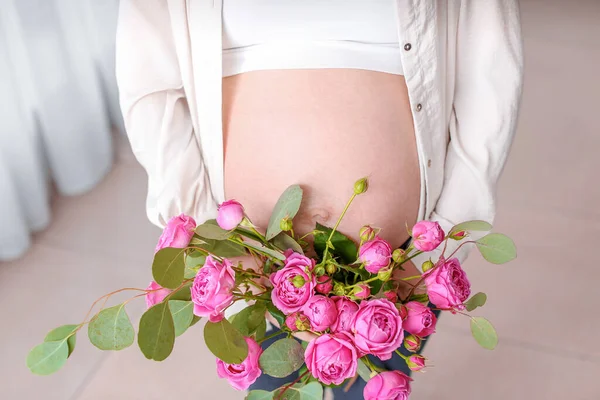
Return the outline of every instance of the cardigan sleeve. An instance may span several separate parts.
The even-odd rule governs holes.
[[[438,222],[447,233],[455,224],[470,220],[484,220],[492,224],[495,214],[496,186],[509,152],[516,127],[521,98],[523,75],[523,53],[518,0],[462,0],[458,24],[455,87],[452,116],[449,127],[450,137],[446,156],[443,188],[430,219]],[[436,252],[423,254],[414,258],[415,265],[420,269],[423,262],[430,258],[435,262],[441,254],[441,247]],[[463,263],[473,245],[461,246],[454,256]],[[459,242],[450,240],[445,254],[446,258],[457,249]],[[484,233],[474,235],[475,240]]]
[[[120,93],[120,99],[127,135],[136,158],[148,174],[147,215],[151,222],[163,228],[171,217],[184,213],[195,218],[198,223],[215,216],[216,205],[212,195],[207,172],[202,159],[200,144],[195,134],[179,68],[167,2],[163,0],[121,0],[117,36],[116,74]]]

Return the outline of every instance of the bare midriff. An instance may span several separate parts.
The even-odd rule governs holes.
[[[406,84],[403,76],[371,71],[347,69],[321,69],[317,70],[291,70],[255,71],[223,78],[224,169],[225,194],[227,199],[236,199],[244,205],[246,213],[256,226],[266,228],[272,210],[281,193],[292,184],[302,185],[304,195],[301,211],[294,220],[294,231],[300,235],[313,231],[316,222],[332,227],[352,194],[354,182],[363,177],[370,179],[368,192],[356,198],[338,229],[355,240],[362,225],[369,224],[382,229],[381,236],[397,248],[409,238],[406,226],[412,226],[417,220],[420,201],[420,171],[412,115]]]

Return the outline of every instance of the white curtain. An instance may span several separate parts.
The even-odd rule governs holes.
[[[122,129],[114,71],[114,45],[118,0],[0,0],[0,261],[16,258],[23,254],[29,246],[31,233],[45,228],[51,221],[49,198],[51,184],[62,195],[76,195],[89,190],[100,181],[109,170],[113,160],[111,128]]]

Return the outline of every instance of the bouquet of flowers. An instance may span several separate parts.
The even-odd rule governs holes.
[[[365,225],[360,231],[358,244],[336,229],[355,198],[368,190],[367,178],[356,181],[353,193],[333,229],[319,224],[307,235],[298,238],[293,229],[293,220],[301,205],[302,189],[297,185],[289,187],[276,203],[265,234],[260,233],[245,213],[242,205],[232,199],[219,205],[217,218],[197,226],[192,218],[182,215],[171,219],[159,240],[152,266],[153,281],[146,289],[124,288],[100,297],[80,324],[61,326],[48,333],[43,343],[32,349],[27,358],[27,365],[34,374],[47,375],[60,370],[74,350],[76,334],[87,324],[88,338],[99,350],[121,350],[134,344],[136,332],[126,311],[127,302],[106,308],[107,301],[116,293],[131,291],[136,293],[131,299],[144,296],[148,307],[139,322],[136,341],[146,358],[160,362],[169,356],[178,337],[205,317],[204,341],[216,358],[217,374],[239,390],[246,390],[262,373],[282,379],[298,371],[298,379],[272,392],[256,390],[248,392],[247,399],[322,399],[324,388],[350,384],[359,376],[367,382],[364,392],[364,399],[407,399],[410,393],[410,377],[399,371],[384,371],[367,356],[388,360],[395,353],[402,357],[412,371],[422,370],[428,361],[418,353],[422,339],[435,332],[436,317],[429,304],[440,310],[469,317],[473,336],[482,347],[493,350],[498,340],[494,328],[486,319],[466,314],[487,302],[485,293],[471,294],[470,282],[457,259],[445,253],[448,241],[460,241],[455,248],[473,242],[486,260],[497,264],[506,262],[517,256],[513,242],[502,234],[490,233],[474,241],[470,232],[491,230],[491,225],[483,221],[463,222],[445,233],[436,222],[420,221],[408,232],[413,239],[407,249],[394,249],[379,236],[379,229]],[[394,272],[403,269],[403,264],[420,254],[440,247],[444,250],[437,261],[428,260],[422,266],[423,275],[399,279]],[[226,318],[228,308],[240,301],[250,305]],[[271,335],[266,335],[268,319],[280,327]],[[263,351],[259,343],[277,336],[281,337]],[[233,261],[243,255],[250,265]],[[402,345],[407,351],[398,351]]]

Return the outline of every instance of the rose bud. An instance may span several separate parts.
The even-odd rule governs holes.
[[[366,192],[368,188],[368,180],[366,177],[357,181],[354,185],[354,194],[359,195]]]
[[[345,294],[345,288],[343,284],[339,282],[335,282],[334,284],[333,293],[334,295],[339,296],[344,296]]]
[[[217,358],[217,373],[220,378],[224,378],[228,380],[232,387],[238,390],[246,390],[255,382],[262,373],[259,364],[259,359],[263,349],[250,337],[246,337],[245,339],[248,345],[248,354],[245,360],[240,364],[228,364]]]
[[[399,307],[397,306],[399,313],[402,319],[403,320],[405,320],[407,318],[408,314],[408,310],[405,305],[400,305]]]
[[[182,213],[181,215],[174,217],[169,220],[160,237],[157,245],[155,249],[155,253],[164,248],[170,247],[173,248],[184,248],[188,246],[194,234],[194,231],[196,227],[196,223],[194,219]]]
[[[351,333],[350,331],[354,317],[359,307],[357,303],[344,297],[334,297],[335,304],[338,312],[336,321],[331,325],[330,329],[332,333],[341,332],[346,332]]]
[[[354,299],[362,300],[367,299],[370,295],[370,288],[371,287],[366,284],[360,283],[362,284],[357,284],[353,289],[351,293],[351,297]]]
[[[406,253],[404,250],[400,249],[395,249],[392,254],[392,258],[394,262],[399,263],[400,263],[404,260]]]
[[[425,363],[426,361],[425,357],[424,357],[420,355],[417,354],[407,357],[406,361],[407,365],[411,371],[416,371],[414,372],[420,371],[425,367]]]
[[[209,255],[206,259],[204,266],[198,272],[193,282],[191,289],[191,299],[194,304],[194,314],[201,317],[208,317],[211,322],[218,322],[222,320],[224,315],[224,310],[233,303],[233,296],[232,291],[235,287],[235,274],[232,268],[232,264],[228,259],[223,259],[222,263],[215,260]]]
[[[390,245],[384,240],[376,236],[374,239],[361,245],[359,251],[359,260],[364,263],[366,270],[371,273],[376,274],[379,270],[388,266],[390,262],[392,251]]]
[[[389,360],[394,352],[402,343],[404,338],[403,331],[402,320],[395,305],[386,299],[373,299],[375,300],[364,301],[360,303],[359,308],[354,318],[351,329],[354,334],[354,343],[360,354],[371,354],[378,357],[382,360]]]
[[[450,238],[457,241],[461,240],[467,236],[467,232],[465,231],[458,231],[460,232],[455,232],[450,234]]]
[[[304,331],[310,329],[310,324],[308,318],[304,315],[300,313],[293,313],[286,317],[285,323],[288,328],[293,332],[298,331]]]
[[[428,271],[434,267],[436,265],[430,260],[426,260],[422,265],[422,272],[424,273]]]
[[[420,302],[412,301],[405,305],[408,312],[407,316],[403,323],[403,329],[414,335],[421,337],[426,337],[434,333],[437,320],[436,316],[430,308]]]
[[[165,298],[168,295],[173,291],[169,289],[163,288],[154,281],[152,281],[146,289],[148,291],[145,296],[147,308],[150,308],[155,305],[162,302]]]
[[[366,385],[363,391],[364,400],[384,400],[388,399],[399,400],[408,400],[411,392],[410,383],[412,379],[400,371],[386,371],[380,373],[369,380]]]
[[[359,236],[362,242],[366,242],[371,240],[375,238],[376,234],[375,230],[370,226],[366,225],[361,228],[359,232]]]
[[[421,251],[428,252],[437,248],[444,239],[444,232],[439,224],[439,223],[431,221],[419,221],[412,229],[413,244],[416,249]]]
[[[469,281],[457,258],[453,258],[449,260],[440,259],[435,268],[427,272],[424,276],[424,281],[426,285],[429,301],[441,309],[462,310],[466,307],[462,304],[467,300],[471,293]]]
[[[314,289],[316,284],[314,276],[310,278],[306,270],[314,269],[315,261],[298,253],[288,251],[284,254],[287,256],[284,267],[271,275],[270,279],[273,285],[273,289],[271,293],[271,298],[274,305],[285,314],[290,314],[300,310],[308,300],[308,299],[314,295]],[[304,284],[300,287],[295,286],[292,282],[296,279],[297,284],[300,280],[295,277],[299,276],[304,280]]]
[[[216,219],[217,223],[222,229],[227,230],[231,230],[236,228],[242,221],[244,217],[244,209],[242,205],[238,202],[234,200],[229,200],[222,203],[218,206],[218,214]]]
[[[398,296],[396,291],[395,290],[392,290],[384,292],[384,296],[390,301],[393,303],[396,303],[398,299]]]
[[[291,280],[293,285],[297,288],[300,288],[304,286],[306,282],[306,281],[302,275],[295,275]]]
[[[388,281],[391,277],[393,272],[393,269],[391,268],[381,268],[377,273],[377,278],[383,282],[384,282]]]
[[[332,275],[337,271],[337,267],[335,264],[331,263],[327,263],[325,267],[327,274]]]
[[[317,280],[316,291],[323,294],[328,294],[332,291],[333,287],[333,281],[331,277],[327,275],[324,275],[317,278]]]
[[[317,265],[313,272],[317,276],[323,276],[326,272],[325,268],[321,265]]]
[[[293,224],[292,220],[286,217],[282,219],[280,223],[280,229],[285,232],[290,231],[293,229]]]
[[[305,352],[305,361],[307,368],[315,379],[326,385],[340,385],[347,379],[356,375],[358,354],[352,343],[352,339],[350,335],[344,332],[333,334],[324,334],[309,342]]]
[[[302,309],[303,314],[307,317],[310,322],[311,328],[314,331],[324,331],[332,325],[337,320],[337,308],[334,301],[331,298],[320,295],[313,295],[306,303]]]
[[[420,349],[422,341],[422,339],[416,336],[412,335],[409,335],[405,337],[404,342],[404,346],[408,351],[412,352],[416,352]]]

